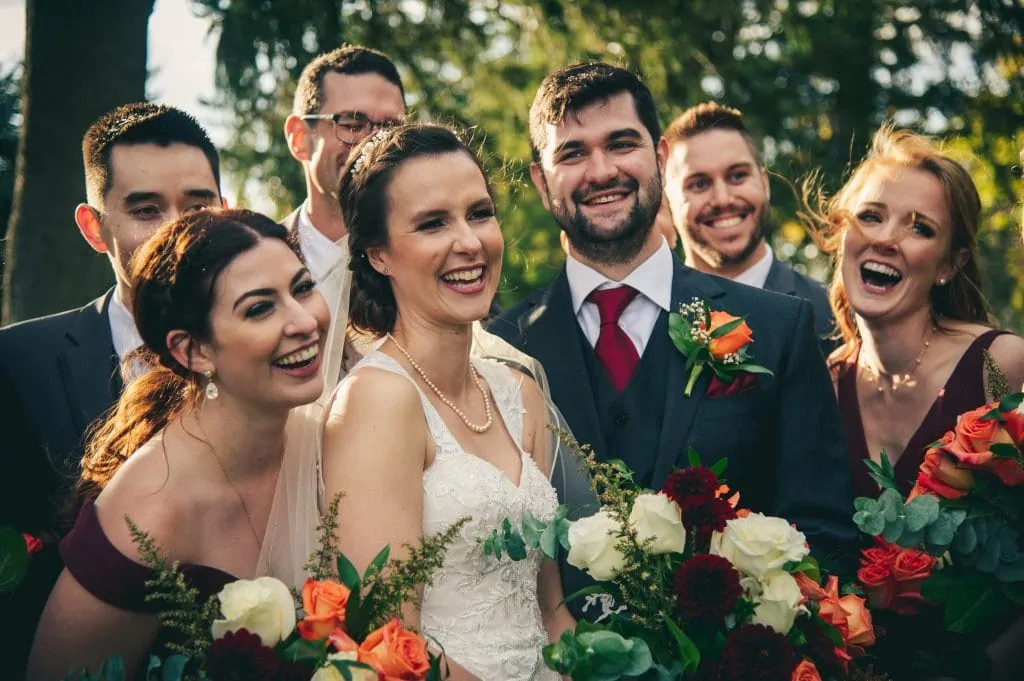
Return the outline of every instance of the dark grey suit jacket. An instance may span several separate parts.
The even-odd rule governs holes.
[[[765,289],[804,299],[811,303],[814,314],[814,327],[825,358],[836,346],[836,340],[829,338],[835,333],[835,323],[825,287],[813,279],[794,270],[774,257],[764,287]]]
[[[81,308],[0,328],[0,377],[17,405],[25,440],[33,442],[47,452],[52,474],[59,477],[58,488],[65,491],[77,475],[78,467],[83,451],[83,437],[90,425],[111,407],[120,393],[122,385],[110,329],[109,306],[113,294],[112,290]],[[9,457],[18,457],[17,452],[4,452],[6,470]]]
[[[711,372],[703,373],[689,398],[683,395],[687,374],[683,354],[672,352],[668,366],[668,387],[659,445],[649,456],[655,457],[653,484],[659,488],[673,468],[687,466],[687,449],[692,446],[708,464],[726,456],[729,462],[726,476],[731,487],[740,492],[742,506],[790,519],[805,533],[818,556],[850,551],[857,536],[852,520],[851,482],[837,403],[814,330],[812,304],[799,299],[751,287],[689,269],[674,257],[671,309],[696,297],[704,299],[714,308],[745,317],[754,334],[753,360],[771,370],[775,376],[759,376],[756,391],[714,399],[705,398]],[[564,268],[552,285],[494,320],[488,329],[543,363],[554,399],[580,443],[590,444],[600,458],[623,458],[607,448],[588,377]],[[563,497],[562,502],[573,504],[576,500]]]

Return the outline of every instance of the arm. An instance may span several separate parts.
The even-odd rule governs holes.
[[[524,423],[524,449],[530,452],[538,467],[545,475],[549,474],[553,464],[553,434],[548,430],[547,405],[542,393],[534,380],[523,373],[521,387],[526,416]],[[550,642],[557,641],[564,630],[572,630],[575,626],[575,621],[563,601],[563,592],[557,562],[544,557],[538,576],[538,597],[544,625]]]
[[[1024,382],[1024,338],[1014,335],[1007,334],[996,337],[989,348],[989,354],[1006,377],[1011,390],[1020,391]],[[990,387],[986,384],[986,390]]]
[[[343,495],[339,504],[339,548],[361,573],[385,545],[390,545],[392,558],[407,558],[406,544],[418,545],[422,537],[423,517],[423,474],[432,446],[417,389],[406,378],[385,371],[368,368],[352,375],[338,393],[325,427],[323,462],[324,479],[328,500],[339,493]],[[422,587],[415,602],[406,604],[402,613],[404,626],[419,628],[419,602],[422,597]],[[476,677],[449,659],[450,681],[478,681]]]
[[[52,681],[62,678],[71,669],[87,667],[95,674],[103,660],[119,654],[123,659],[128,678],[136,678],[144,668],[149,650],[155,641],[159,628],[158,616],[128,612],[114,607],[95,598],[66,570],[64,569],[49,597],[38,626],[28,665],[27,681]]]
[[[850,471],[839,413],[830,378],[813,331],[810,305],[801,300],[795,323],[788,336],[791,340],[788,353],[783,357],[777,378],[779,395],[779,422],[778,463],[774,512],[794,523],[806,535],[813,551],[818,557],[835,556],[851,561],[855,555],[856,529],[852,521],[853,509]]]

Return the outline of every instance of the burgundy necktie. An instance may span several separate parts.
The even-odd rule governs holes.
[[[639,362],[637,350],[628,336],[618,325],[621,314],[639,292],[627,285],[615,288],[594,290],[586,299],[597,306],[600,317],[600,332],[595,348],[595,352],[612,383],[619,392],[623,391],[628,384]]]

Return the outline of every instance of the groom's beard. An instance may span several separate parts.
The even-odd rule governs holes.
[[[643,192],[638,191],[640,184],[635,178],[628,178],[597,187],[589,187],[586,192],[575,190],[571,196],[571,202],[553,200],[551,213],[556,222],[563,230],[573,248],[589,261],[609,265],[617,265],[629,262],[640,253],[653,227],[662,199],[661,175],[656,173],[647,184]],[[625,218],[611,229],[601,229],[588,219],[579,207],[587,194],[616,188],[633,191],[636,197],[633,205]]]

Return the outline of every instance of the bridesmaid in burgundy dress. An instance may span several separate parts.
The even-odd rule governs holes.
[[[982,292],[976,237],[982,211],[977,189],[966,170],[922,136],[885,127],[875,135],[868,155],[837,194],[825,206],[820,218],[833,230],[829,246],[837,259],[830,297],[844,343],[829,358],[843,420],[855,496],[878,497],[880,487],[869,477],[864,459],[879,461],[883,450],[894,465],[896,480],[905,496],[913,487],[926,447],[954,427],[959,414],[982,405],[1004,390],[992,369],[997,367],[1013,387],[1024,383],[1024,339],[993,327]],[[917,640],[904,639],[893,655],[887,655],[883,644],[876,651],[895,680],[918,678],[903,665],[910,660],[905,645],[916,647]],[[902,629],[920,629],[922,622],[904,626],[901,620],[888,627],[894,641]]]
[[[244,210],[193,212],[164,227],[137,253],[133,275],[133,311],[144,345],[145,373],[131,383],[86,448],[78,491],[84,502],[75,525],[59,547],[66,566],[49,598],[36,633],[28,674],[29,680],[52,681],[63,677],[69,668],[96,668],[103,659],[120,654],[131,679],[144,667],[148,652],[160,641],[159,622],[144,594],[151,571],[141,564],[124,518],[129,516],[167,552],[205,599],[236,578],[254,578],[281,461],[285,424],[290,408],[315,401],[323,387],[318,362],[330,315],[288,231],[266,217]]]

